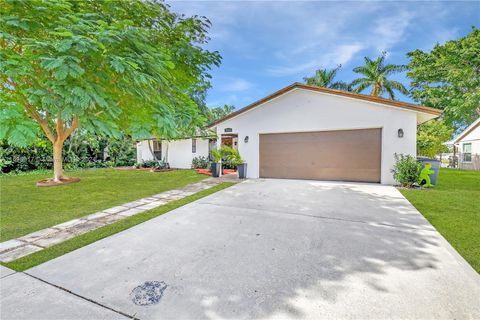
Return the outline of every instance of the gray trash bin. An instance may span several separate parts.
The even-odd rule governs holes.
[[[431,165],[431,170],[435,171],[434,172],[433,174],[429,175],[430,176],[431,184],[436,185],[438,175],[440,167],[440,161],[438,160],[420,156],[416,159],[422,162],[422,170],[425,165],[425,163],[430,163]]]

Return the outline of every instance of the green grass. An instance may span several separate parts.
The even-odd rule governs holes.
[[[472,266],[476,271],[480,273],[480,171],[468,171],[452,169],[441,169],[437,181],[437,185],[432,190],[410,190],[404,189],[400,191],[429,221],[450,243]]]
[[[26,175],[9,175],[0,177],[0,241],[4,241],[31,233],[64,222],[131,201],[196,182],[207,177],[192,170],[184,170],[156,173],[141,171],[129,171],[110,169],[90,169],[67,172],[68,176],[82,178],[79,183],[53,187],[36,187],[35,183],[39,180],[48,178],[50,174],[44,173],[34,173]]]
[[[189,203],[231,186],[236,183],[224,182],[215,186],[179,200],[173,201],[169,203],[151,210],[121,220],[113,224],[105,226],[61,243],[29,255],[8,263],[1,264],[16,271],[23,271],[55,258],[82,247],[119,232],[127,229]]]

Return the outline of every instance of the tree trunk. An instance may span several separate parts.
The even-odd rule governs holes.
[[[371,95],[373,96],[377,96],[375,97],[379,96],[379,94],[381,89],[381,85],[377,83],[375,83],[373,87],[373,88]]]
[[[59,140],[53,144],[53,155],[54,175],[54,180],[55,182],[59,182],[62,177],[63,179],[63,161],[62,157],[63,141]]]
[[[56,122],[56,138],[52,130],[49,126],[49,114],[43,115],[38,112],[33,106],[28,103],[25,104],[26,112],[35,120],[36,120],[46,135],[53,145],[53,154],[54,176],[54,181],[59,183],[63,176],[63,166],[62,151],[64,142],[78,127],[79,122],[78,115],[74,113],[70,127],[64,127],[61,110],[57,113]]]

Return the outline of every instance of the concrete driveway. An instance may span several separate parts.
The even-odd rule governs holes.
[[[247,181],[27,271],[3,277],[10,282],[2,285],[2,319],[27,317],[48,318],[79,318],[77,310],[85,310],[84,318],[113,318],[134,317],[142,319],[195,319],[362,318],[396,318],[449,319],[480,318],[480,277],[452,248],[395,188],[382,185],[286,180],[259,180]],[[28,284],[24,281],[41,284],[57,292],[47,294],[39,288],[28,300]],[[143,296],[141,285],[149,281],[155,295]],[[135,304],[132,299],[138,303],[157,302],[147,306]],[[9,289],[16,283],[21,283],[17,290]]]

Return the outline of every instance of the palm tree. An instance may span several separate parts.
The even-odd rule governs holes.
[[[352,91],[352,86],[342,81],[334,81],[335,76],[336,78],[337,73],[341,67],[341,64],[335,68],[330,70],[326,69],[320,69],[316,70],[314,77],[304,77],[303,79],[307,85],[311,85],[329,88],[348,91]]]
[[[408,94],[408,91],[403,84],[397,81],[387,79],[387,77],[395,73],[404,71],[408,68],[403,65],[385,64],[386,52],[382,52],[380,56],[374,60],[364,56],[365,65],[353,69],[354,72],[363,75],[364,77],[353,80],[351,84],[356,87],[354,90],[359,93],[371,86],[372,87],[371,96],[380,96],[385,93],[387,93],[391,100],[395,99],[394,89],[404,94]]]

